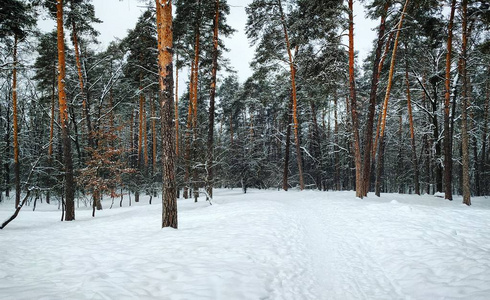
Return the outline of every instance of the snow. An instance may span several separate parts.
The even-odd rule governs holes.
[[[155,198],[150,206],[147,197],[132,207],[107,209],[111,202],[103,201],[105,209],[92,218],[90,208],[78,208],[75,222],[61,222],[57,204],[39,204],[34,213],[31,206],[24,207],[19,216],[0,233],[0,299],[490,299],[490,198],[472,198],[473,207],[462,206],[460,196],[451,202],[429,195],[424,196],[384,194],[379,198],[370,194],[368,198],[356,199],[354,192],[291,191],[287,192],[251,190],[246,194],[236,190],[217,190],[212,207],[206,201],[179,200],[179,229],[161,229],[161,206]],[[0,222],[6,219],[14,212],[11,200],[0,204]]]

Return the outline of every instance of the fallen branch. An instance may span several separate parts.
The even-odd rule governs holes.
[[[23,200],[19,206],[16,209],[13,215],[0,226],[0,230],[7,226],[10,222],[16,218],[19,213],[21,209],[25,204],[26,203],[32,189],[33,188],[27,188],[27,192]],[[42,156],[39,156],[32,166],[30,171],[24,184],[26,186],[27,186],[34,171]],[[43,150],[44,150],[48,147],[43,147],[42,151]]]
[[[7,226],[10,222],[16,218],[19,213],[21,209],[25,204],[26,203],[31,191],[29,190],[28,189],[27,193],[24,198],[20,205],[17,207],[13,215],[0,226],[0,229],[2,229]]]

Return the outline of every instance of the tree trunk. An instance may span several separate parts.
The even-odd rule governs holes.
[[[447,48],[446,59],[445,82],[445,91],[444,114],[444,165],[445,199],[452,200],[452,150],[449,121],[450,117],[450,93],[451,95],[450,86],[451,59],[452,49],[453,24],[455,9],[456,0],[452,0],[451,5],[451,10],[448,28]]]
[[[283,180],[283,188],[286,192],[287,191],[289,187],[288,180],[289,168],[290,146],[291,134],[292,112],[293,101],[292,94],[290,96],[290,101],[288,106],[287,117],[287,125],[285,141],[285,152],[284,159]]]
[[[74,110],[73,106],[70,106],[69,109],[70,113],[69,116],[71,117],[73,125],[74,133],[74,138],[75,148],[77,153],[79,165],[81,166],[82,162],[82,151],[80,145],[79,139],[78,128],[76,120],[75,110]]]
[[[148,154],[148,139],[147,120],[147,113],[145,105],[143,107],[143,129],[144,143],[143,148],[144,148],[143,152],[144,164],[144,169],[145,173],[147,172],[148,168],[149,157]],[[149,100],[151,103],[152,101],[151,96],[150,95]]]
[[[51,176],[53,165],[53,146],[54,132],[55,110],[55,98],[56,76],[56,66],[54,62],[53,67],[53,77],[51,89],[51,104],[50,127],[49,135],[48,158],[48,183],[50,187],[52,183]],[[46,197],[46,203],[50,205],[50,189],[47,190]]]
[[[462,77],[463,81],[462,96],[462,166],[463,192],[463,203],[469,206],[471,205],[470,174],[469,173],[470,169],[469,154],[469,145],[468,128],[467,111],[469,108],[469,79],[467,73],[467,0],[462,0],[462,7],[461,5],[462,13],[462,52],[461,56],[462,64]],[[453,6],[455,1],[453,0]]]
[[[206,182],[207,180],[207,195],[212,198],[213,196],[213,190],[214,180],[213,176],[214,160],[213,152],[214,148],[214,125],[215,103],[216,83],[216,79],[218,64],[218,46],[219,12],[219,0],[215,0],[215,16],[214,23],[213,42],[212,67],[210,93],[209,121],[207,145],[207,164],[206,162],[207,177]]]
[[[190,185],[189,179],[190,175],[190,162],[191,142],[191,138],[190,134],[192,130],[193,106],[193,82],[194,78],[193,74],[194,70],[194,61],[191,64],[191,76],[189,86],[189,102],[187,120],[185,135],[185,150],[184,157],[185,165],[184,182],[184,186],[183,197],[187,200],[190,195],[190,191],[189,193]]]
[[[380,197],[383,182],[384,164],[385,144],[384,137],[381,137],[379,141],[379,148],[377,162],[376,172],[375,193],[376,196]]]
[[[152,144],[152,176],[156,171],[156,157],[157,147],[156,126],[156,117],[154,101],[153,98],[150,103],[151,117],[151,124]]]
[[[174,106],[175,114],[175,130],[176,130],[175,134],[175,138],[176,156],[179,157],[179,110],[178,106],[179,96],[179,78],[178,57],[178,52],[176,55],[176,65],[175,94],[175,102]]]
[[[383,108],[385,107],[381,106],[378,118],[377,127],[374,143],[372,147],[372,163],[374,166],[374,162],[378,145],[378,142],[380,134],[381,123]],[[390,44],[394,34],[394,30],[393,32],[391,32],[385,44],[385,48],[384,50],[378,66],[377,81],[379,84],[379,80],[381,73],[382,68],[384,64],[385,59],[386,59]]]
[[[301,152],[299,136],[299,128],[297,116],[297,103],[296,76],[296,67],[295,67],[291,50],[291,47],[288,34],[287,29],[284,12],[283,12],[281,0],[278,0],[278,4],[281,16],[281,21],[285,37],[286,46],[288,54],[291,79],[292,93],[293,103],[292,108],[293,128],[294,132],[297,155],[297,162],[299,174],[299,178],[300,190],[304,190],[304,185],[303,172]]]
[[[19,207],[20,203],[20,195],[21,191],[20,184],[20,170],[19,153],[18,130],[17,92],[17,53],[18,37],[16,33],[14,37],[13,62],[13,78],[12,95],[13,101],[12,105],[13,109],[13,141],[14,163],[14,175],[16,195],[15,198],[15,208]]]
[[[387,12],[391,2],[386,2],[384,8],[379,27],[377,45],[375,52],[375,58],[373,64],[369,105],[368,113],[364,144],[363,172],[362,170],[363,182],[362,190],[363,196],[366,196],[369,191],[371,168],[371,150],[373,143],[373,130],[376,101],[379,78],[378,73],[381,57],[386,25],[385,26]]]
[[[133,142],[134,130],[134,117],[133,112],[131,112],[130,117],[130,128],[129,147],[129,154],[128,163],[131,168],[133,168],[136,166],[133,164],[134,158],[134,146]]]
[[[175,149],[174,124],[172,118],[174,106],[173,101],[173,68],[172,63],[173,43],[172,20],[172,5],[171,1],[161,0],[156,0],[157,14],[158,50],[159,80],[160,92],[162,136],[162,169],[163,179],[162,202],[162,227],[178,228],[177,211],[176,187],[175,172]]]
[[[352,131],[354,138],[353,145],[354,151],[355,173],[356,178],[355,182],[356,192],[356,197],[363,198],[362,167],[360,144],[359,130],[358,119],[357,104],[354,71],[354,32],[353,9],[353,0],[348,0],[349,10],[349,76],[350,98],[350,107],[352,126]]]
[[[312,154],[314,158],[314,163],[313,176],[318,189],[321,190],[323,181],[321,173],[323,169],[323,165],[322,161],[320,143],[321,145],[321,139],[317,119],[317,110],[314,101],[310,101],[311,112],[312,116],[312,132],[310,141],[310,145],[312,145]],[[329,129],[330,127],[330,121],[329,123]]]
[[[142,170],[143,166],[143,123],[145,122],[144,111],[145,99],[142,91],[141,80],[141,75],[140,77],[140,82],[139,93],[140,91],[139,100],[139,114],[138,135],[138,161],[137,159],[138,165],[138,169]]]
[[[63,0],[57,0],[56,4],[57,10],[57,38],[58,60],[58,93],[59,99],[60,121],[62,135],[63,157],[65,176],[65,184],[64,188],[65,198],[65,221],[71,221],[75,219],[75,212],[74,201],[75,187],[73,175],[73,166],[71,148],[71,142],[69,134],[68,117],[68,112],[65,89],[65,54],[64,43],[63,20]]]
[[[414,184],[415,194],[420,195],[419,177],[418,160],[417,156],[415,139],[413,119],[412,110],[411,98],[410,89],[410,85],[408,73],[408,60],[407,62],[405,73],[405,79],[407,88],[406,89],[407,101],[408,113],[410,132],[411,142],[412,156],[412,160],[414,171]]]
[[[403,136],[403,120],[401,110],[398,116],[399,121],[398,138],[398,145],[399,147],[397,155],[396,166],[396,180],[397,192],[400,194],[404,193],[403,191],[404,189],[403,178],[403,159],[404,155]]]
[[[233,116],[231,112],[230,115],[230,123],[229,121],[230,125],[229,124],[230,128],[230,147],[233,148],[234,143],[234,139],[233,122]]]
[[[2,171],[3,165],[3,156],[4,152],[0,152],[0,204],[3,200],[3,179],[4,179],[2,175],[3,175],[3,169]],[[0,104],[0,132],[2,132],[4,131],[3,124],[2,111],[2,107]],[[4,149],[5,153],[6,152],[5,150],[7,149]]]
[[[10,192],[10,162],[9,164],[10,158],[10,132],[9,128],[10,120],[10,107],[9,102],[7,102],[6,119],[5,125],[6,124],[4,139],[5,145],[5,158],[4,169],[5,175],[4,173],[5,187],[5,195],[8,199]]]
[[[442,192],[442,167],[439,161],[442,155],[441,142],[439,138],[439,131],[437,115],[438,111],[437,104],[438,104],[436,83],[433,83],[433,88],[434,98],[431,100],[432,104],[432,110],[433,132],[435,147],[435,159],[434,157],[435,162],[436,192]]]
[[[488,75],[487,76],[486,87],[486,92],[484,108],[484,122],[482,136],[481,140],[482,146],[480,161],[479,165],[480,171],[482,175],[482,180],[481,178],[483,188],[482,192],[485,196],[488,191],[488,176],[484,170],[489,170],[486,168],[487,160],[487,147],[486,149],[487,144],[488,124],[489,113],[490,97],[490,81]],[[487,75],[490,69],[490,68],[486,67],[488,68]]]
[[[396,58],[397,47],[399,42],[399,38],[401,31],[402,26],[409,0],[406,0],[403,9],[398,26],[393,48],[388,79],[386,92],[383,105],[383,113],[381,123],[381,127],[380,136],[381,140],[384,136],[384,133],[386,125],[386,120],[388,103],[392,86],[393,79],[394,69]]]
[[[197,110],[198,90],[199,72],[200,50],[200,15],[199,17],[201,0],[196,0],[197,6],[196,14],[198,15],[195,24],[195,29],[194,58],[192,63],[191,70],[190,90],[189,94],[190,98],[189,107],[188,126],[188,133],[189,137],[187,142],[186,157],[187,155],[186,164],[186,172],[185,176],[186,182],[189,180],[191,168],[190,164],[191,152],[192,147],[192,156],[194,160],[194,163],[192,167],[193,183],[192,183],[195,200],[197,202],[198,195],[197,186],[197,169],[195,165],[196,164],[197,142]],[[190,134],[190,130],[193,134],[191,143]],[[186,197],[186,190],[184,190],[184,197]],[[190,127],[189,125],[190,120]]]
[[[338,98],[337,91],[335,88],[334,93],[334,169],[335,167],[334,174],[334,182],[335,190],[339,191],[341,190],[340,173],[340,155],[339,140],[338,136],[339,136],[338,113]]]

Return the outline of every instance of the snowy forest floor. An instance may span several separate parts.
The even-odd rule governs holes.
[[[161,229],[161,205],[155,197],[151,206],[146,197],[131,207],[127,207],[127,195],[123,208],[116,207],[109,210],[110,200],[103,201],[104,210],[92,218],[90,207],[77,209],[75,222],[59,222],[61,214],[56,204],[39,204],[34,213],[31,206],[24,207],[17,219],[0,232],[0,299],[270,299],[490,299],[490,198],[472,198],[473,207],[465,207],[458,196],[451,202],[432,196],[385,194],[380,198],[371,194],[365,199],[356,199],[353,192],[290,191],[286,192],[252,190],[243,195],[239,189],[217,191],[212,207],[202,197],[197,204],[190,200],[179,200],[179,229]],[[13,202],[0,203],[0,223],[13,213]]]

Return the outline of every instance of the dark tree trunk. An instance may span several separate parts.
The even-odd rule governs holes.
[[[2,173],[3,163],[3,156],[5,150],[3,148],[4,151],[0,151],[0,204],[3,200],[3,190],[4,192],[3,185],[3,180],[4,180],[3,176],[1,176],[3,172]],[[2,106],[0,104],[0,131],[1,133],[3,129],[2,112],[1,108]]]
[[[461,60],[462,62],[461,67],[463,83],[462,92],[462,142],[462,168],[463,190],[463,203],[469,206],[471,205],[470,175],[469,147],[468,124],[467,112],[469,108],[469,91],[470,81],[467,74],[467,24],[467,0],[462,0],[462,22],[463,20],[462,28],[462,51]]]
[[[322,158],[320,144],[321,146],[321,139],[317,119],[317,110],[314,102],[310,100],[310,104],[312,116],[312,131],[310,143],[312,146],[312,152],[314,160],[313,163],[313,176],[317,187],[320,191],[322,188],[322,183],[323,181],[321,171],[322,173],[323,167]]]
[[[341,189],[340,172],[340,155],[339,150],[340,152],[339,143],[339,136],[338,113],[338,103],[337,92],[335,89],[334,94],[334,148],[333,146],[334,152],[334,189],[338,191],[342,190]]]
[[[5,172],[4,176],[5,184],[5,194],[7,198],[10,196],[10,162],[9,164],[10,158],[10,130],[9,126],[10,122],[10,107],[9,105],[10,101],[8,101],[6,114],[5,131],[4,141],[5,143],[5,159],[4,168]]]
[[[216,83],[216,79],[218,64],[218,38],[219,16],[219,0],[215,0],[215,17],[213,27],[214,27],[213,40],[212,67],[210,95],[209,120],[208,130],[207,149],[207,181],[207,196],[212,198],[213,194],[214,178],[213,179],[214,159],[213,153],[214,147],[214,126],[215,104]]]
[[[83,162],[82,159],[82,153],[80,145],[79,140],[78,126],[77,125],[75,112],[72,106],[69,107],[70,115],[70,116],[72,120],[74,132],[74,136],[75,142],[74,140],[75,145],[76,153],[77,151],[78,161],[79,165],[81,166]]]
[[[12,89],[13,109],[13,128],[14,164],[14,168],[15,188],[16,192],[15,199],[15,209],[20,205],[20,195],[21,191],[20,184],[20,172],[19,151],[18,132],[19,134],[18,123],[17,94],[17,50],[18,38],[16,33],[14,38],[13,61],[13,75],[12,73],[13,81]]]
[[[435,145],[435,158],[434,156],[435,164],[435,172],[436,188],[436,192],[442,192],[443,188],[442,179],[442,167],[439,161],[442,155],[441,142],[439,138],[439,128],[437,116],[438,110],[437,84],[434,79],[432,82],[433,90],[433,98],[431,101],[432,107],[433,137],[433,141]]]
[[[482,177],[482,185],[483,189],[482,191],[485,196],[488,192],[488,186],[489,182],[487,172],[488,168],[486,168],[487,162],[487,145],[488,123],[489,114],[490,96],[490,81],[487,76],[486,88],[486,92],[484,110],[484,122],[481,142],[482,144],[482,148],[479,166]],[[487,73],[489,73],[490,69],[489,67]]]
[[[371,80],[371,87],[367,121],[365,135],[364,144],[363,171],[362,173],[363,177],[363,195],[366,196],[369,191],[371,172],[371,150],[373,147],[373,130],[376,101],[378,84],[379,80],[379,75],[378,71],[384,42],[384,38],[386,26],[385,24],[387,12],[391,2],[387,2],[384,7],[383,13],[381,19],[378,34],[377,44],[375,52],[375,58],[373,64],[373,68]]]
[[[445,85],[444,119],[444,171],[445,193],[445,199],[452,200],[452,146],[450,132],[450,114],[449,116],[450,108],[450,86],[451,58],[452,48],[453,26],[453,22],[455,11],[456,0],[452,0],[451,5],[451,10],[448,29],[447,47],[446,62]]]
[[[0,229],[4,229],[9,223],[17,217],[19,213],[22,208],[26,203],[30,195],[30,190],[28,190],[23,200],[20,204],[16,209],[13,215],[8,219],[4,222],[2,224],[0,227]]]
[[[396,182],[398,191],[400,194],[404,193],[404,189],[403,170],[404,170],[403,163],[404,152],[403,141],[403,120],[401,112],[400,111],[399,118],[398,140],[399,148],[397,158]]]
[[[408,61],[407,61],[405,73],[406,86],[407,102],[409,122],[411,142],[412,156],[412,160],[414,172],[414,190],[415,194],[420,195],[419,176],[418,161],[416,147],[415,138],[415,134],[413,121],[412,108],[411,100],[410,85],[408,73]]]
[[[289,187],[288,180],[289,167],[290,147],[291,134],[292,112],[292,104],[293,106],[292,96],[290,96],[290,101],[288,106],[287,117],[287,125],[285,141],[284,167],[283,172],[283,190],[287,191]]]
[[[377,162],[376,173],[375,192],[376,196],[380,197],[381,192],[383,183],[384,163],[385,145],[384,137],[381,137],[379,141],[379,148]]]

